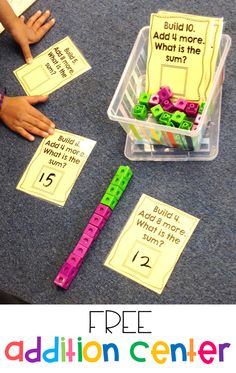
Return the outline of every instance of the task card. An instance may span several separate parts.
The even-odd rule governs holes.
[[[17,189],[32,195],[56,204],[63,207],[74,184],[96,143],[97,142],[68,132],[62,131],[57,129],[54,133],[47,138],[43,139],[32,159],[20,180],[17,186]]]
[[[25,64],[21,67],[15,70],[14,73],[28,96],[35,95],[44,95],[52,93],[91,68],[91,67],[85,59],[79,50],[68,36],[55,44],[39,55],[35,57],[32,64]]]
[[[199,219],[147,195],[143,194],[140,199],[117,240],[112,249],[104,264],[114,270],[150,289],[159,294],[161,294],[183,250],[186,245],[199,221]]]
[[[9,3],[17,16],[21,15],[24,11],[32,5],[36,0],[8,0]],[[0,22],[0,34],[4,29],[4,28]]]
[[[216,18],[197,16],[189,14],[160,11],[160,12],[151,15],[148,49],[146,76],[146,91],[153,93],[157,92],[161,86],[169,86],[176,97],[182,97],[188,100],[206,102],[213,81],[223,24],[223,18]]]

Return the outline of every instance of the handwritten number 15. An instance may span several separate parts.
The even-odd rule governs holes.
[[[50,186],[53,181],[52,177],[54,177],[57,175],[54,173],[50,173],[47,177],[45,181],[49,182],[46,184],[43,183],[43,186],[47,187]],[[40,183],[43,179],[45,174],[43,173],[39,181]]]

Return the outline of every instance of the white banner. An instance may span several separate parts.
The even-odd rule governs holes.
[[[0,306],[0,372],[22,373],[43,371],[47,372],[94,372],[121,372],[121,368],[134,369],[136,373],[150,372],[198,372],[230,373],[235,370],[236,343],[235,330],[235,324],[236,306],[210,305],[102,305],[19,305],[10,306]]]

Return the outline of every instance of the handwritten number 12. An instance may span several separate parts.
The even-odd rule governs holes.
[[[148,266],[149,258],[148,256],[141,256],[141,259],[145,259],[147,260],[143,263],[139,265],[142,266],[150,268],[152,267],[149,265]],[[132,260],[132,262],[134,262],[138,255],[139,251],[137,251],[137,252],[134,256]]]

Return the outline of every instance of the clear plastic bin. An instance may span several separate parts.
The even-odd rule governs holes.
[[[220,117],[222,85],[224,78],[224,70],[225,62],[231,43],[231,39],[229,35],[223,34],[221,40],[214,81],[197,130],[193,131],[189,131],[171,127],[164,126],[155,122],[154,118],[150,114],[146,121],[134,119],[132,115],[132,109],[136,103],[141,92],[145,91],[146,66],[149,31],[148,26],[141,29],[139,33],[125,68],[107,112],[108,116],[112,121],[118,121],[127,134],[124,154],[128,159],[140,161],[148,160],[159,161],[212,160],[218,155],[219,141]]]

